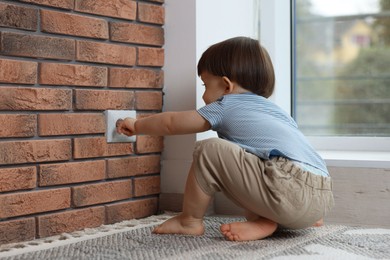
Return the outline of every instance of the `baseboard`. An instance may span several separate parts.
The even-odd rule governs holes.
[[[328,223],[342,224],[347,225],[370,226],[390,228],[390,202],[390,170],[388,169],[360,168],[328,167],[333,180],[333,192],[335,200],[335,206],[331,212],[326,218]]]

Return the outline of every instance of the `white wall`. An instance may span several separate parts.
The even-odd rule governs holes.
[[[196,11],[196,0],[165,0],[166,19],[165,26],[165,43],[164,88],[164,111],[171,111],[190,110],[196,107],[196,72]],[[195,141],[195,135],[186,135],[182,136],[169,136],[164,138],[164,151],[162,157],[161,182],[161,193],[182,193],[184,188],[185,181],[190,164],[192,155],[193,145]]]
[[[195,109],[204,105],[201,97],[203,93],[203,85],[197,75],[196,66],[201,54],[212,44],[236,36],[255,37],[255,23],[253,18],[255,14],[254,0],[165,0],[166,17],[165,28],[165,63],[164,67],[165,75],[165,82],[164,111],[174,111]],[[183,193],[188,170],[192,160],[192,152],[195,141],[213,135],[211,132],[197,136],[190,135],[165,137],[165,146],[162,158],[161,181],[161,193]]]
[[[271,99],[283,109],[290,114],[291,114],[291,52],[291,42],[290,21],[291,17],[289,0],[275,0],[271,1],[260,1],[260,16],[261,20],[260,27],[260,39],[261,43],[267,50],[272,60],[275,72],[275,88]]]

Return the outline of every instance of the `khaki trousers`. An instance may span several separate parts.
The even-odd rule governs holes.
[[[215,192],[222,192],[237,205],[257,215],[271,220],[287,228],[302,228],[309,227],[326,215],[334,205],[331,178],[321,176],[305,171],[292,161],[281,157],[276,157],[269,160],[264,160],[246,151],[234,143],[218,138],[210,138],[196,143],[195,149],[193,153],[196,179],[202,190],[211,197]]]

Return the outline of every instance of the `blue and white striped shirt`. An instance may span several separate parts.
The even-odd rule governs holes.
[[[216,131],[219,137],[230,141],[237,144],[248,152],[254,154],[263,159],[268,159],[277,156],[284,157],[299,162],[303,168],[311,168],[313,173],[325,176],[329,176],[325,163],[323,160],[309,143],[298,127],[294,120],[278,106],[264,97],[251,93],[245,93],[243,94],[231,94],[223,96],[216,101],[205,106],[199,109],[198,113],[210,123],[212,130]]]

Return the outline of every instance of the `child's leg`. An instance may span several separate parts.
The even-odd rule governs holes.
[[[242,241],[255,240],[262,239],[271,235],[276,229],[278,225],[277,223],[265,218],[259,216],[247,210],[245,215],[247,220],[246,222],[235,222],[221,225],[220,229],[224,236],[228,239],[232,241]]]
[[[186,184],[184,195],[183,208],[183,212],[179,215],[172,218],[166,221],[154,229],[153,233],[162,234],[179,234],[198,235],[202,235],[204,232],[203,218],[209,204],[211,197],[205,193],[203,191],[199,186],[195,178],[194,170],[194,166],[192,165],[189,172],[187,179]]]

